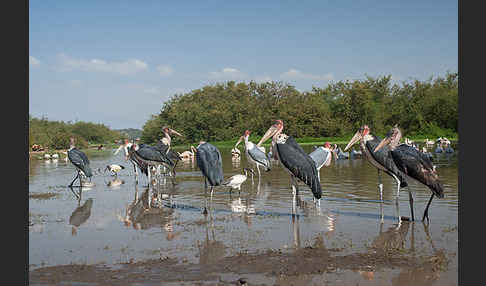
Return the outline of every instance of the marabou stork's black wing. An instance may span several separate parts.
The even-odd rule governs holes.
[[[167,145],[159,141],[153,146],[153,147],[157,149],[160,152],[164,154],[167,154],[167,152],[169,149],[169,145]]]
[[[374,151],[376,147],[380,144],[381,140],[380,138],[372,134],[374,139],[366,141],[366,147],[374,159],[376,161],[380,164],[387,170],[386,173],[391,176],[394,175],[400,180],[400,187],[402,188],[408,186],[405,175],[401,171],[396,165],[391,153],[390,154],[390,149],[388,145],[384,146],[376,152]]]
[[[253,145],[254,147],[248,150],[248,155],[255,161],[263,165],[264,166],[266,171],[269,171],[270,169],[270,164],[269,160],[264,152],[259,149],[256,145]]]
[[[216,147],[211,144],[206,142],[206,143],[200,145],[197,149],[196,155],[196,159],[197,165],[203,174],[208,180],[211,186],[217,186],[221,184],[224,180],[223,176],[222,161],[221,153]]]
[[[145,160],[158,162],[168,164],[172,163],[169,161],[167,157],[162,155],[159,151],[152,146],[143,144],[136,152],[138,156]]]
[[[422,153],[411,146],[405,145],[407,144],[403,144],[396,147],[391,153],[394,160],[397,166],[402,172],[415,179],[427,186],[433,191],[435,195],[441,198],[444,196],[443,191],[443,187],[434,169],[431,161],[424,156],[421,155]]]
[[[280,160],[285,167],[296,177],[308,185],[313,193],[315,198],[320,199],[322,195],[322,191],[320,183],[318,179],[317,170],[314,162],[311,158],[302,148],[295,140],[292,136],[289,136],[285,143],[281,144],[277,143],[276,147]]]
[[[83,205],[76,208],[73,212],[71,216],[70,215],[69,224],[70,224],[77,227],[81,225],[83,223],[90,217],[92,204],[94,200],[90,198],[86,200],[86,201]]]
[[[169,145],[167,145],[159,141],[153,147],[161,153],[163,157],[164,157],[170,162],[170,166],[175,167],[176,163],[181,160],[180,156],[176,152],[169,148]]]
[[[68,158],[73,165],[82,171],[87,177],[91,177],[93,175],[91,169],[89,160],[85,153],[75,148],[73,148],[67,152]]]

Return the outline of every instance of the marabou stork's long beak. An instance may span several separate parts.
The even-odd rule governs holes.
[[[359,130],[358,130],[349,142],[345,148],[344,151],[346,151],[353,145],[362,138],[362,136]]]
[[[183,137],[183,135],[178,132],[174,130],[169,128],[169,132],[172,134],[179,135],[177,136]]]
[[[241,136],[237,142],[234,147],[236,149],[239,144],[244,140],[244,136]]]
[[[272,125],[266,132],[259,142],[258,142],[257,146],[259,147],[266,141],[276,133],[278,129],[277,128],[275,125]]]
[[[389,137],[385,137],[379,144],[376,148],[375,146],[374,152],[378,151],[378,150],[387,145],[391,143],[391,138]]]

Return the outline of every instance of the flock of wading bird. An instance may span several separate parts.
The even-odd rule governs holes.
[[[283,133],[284,125],[283,120],[276,120],[256,145],[248,139],[251,131],[246,130],[232,150],[233,154],[239,153],[237,147],[243,140],[245,145],[245,152],[249,163],[256,167],[260,180],[262,170],[267,171],[271,169],[270,159],[278,160],[290,176],[293,196],[293,210],[295,210],[296,197],[299,191],[298,186],[298,180],[306,184],[312,192],[314,203],[319,206],[322,195],[320,176],[320,167],[329,165],[331,161],[331,153],[336,151],[336,144],[332,148],[328,141],[308,155],[293,137]],[[347,150],[354,144],[359,142],[361,153],[378,171],[378,182],[381,202],[383,198],[383,185],[381,181],[381,172],[388,174],[397,182],[397,201],[399,196],[400,189],[408,186],[407,181],[411,178],[427,186],[432,193],[425,209],[422,220],[429,219],[428,213],[429,207],[434,197],[443,198],[444,194],[443,186],[432,162],[433,158],[409,144],[399,144],[402,136],[400,129],[395,125],[382,140],[371,132],[368,126],[364,124],[354,135],[343,151]],[[154,145],[141,144],[125,141],[115,153],[123,149],[125,153],[125,159],[133,164],[136,183],[138,183],[138,169],[148,177],[149,187],[153,184],[153,176],[162,174],[175,178],[176,174],[175,170],[177,163],[185,157],[195,157],[197,165],[204,177],[205,190],[210,186],[212,198],[214,186],[226,186],[239,190],[242,183],[246,181],[248,173],[255,174],[254,170],[247,168],[243,168],[243,174],[235,175],[224,181],[221,154],[217,147],[205,141],[200,141],[197,148],[192,147],[188,154],[176,152],[170,148],[171,140],[171,135],[184,136],[178,132],[168,127],[163,128],[164,137]],[[71,146],[67,153],[70,161],[76,168],[77,174],[69,187],[79,178],[80,185],[75,187],[82,187],[83,182],[82,178],[89,178],[91,183],[92,173],[87,156],[81,151],[75,148],[73,138],[71,138]],[[411,214],[411,220],[415,220],[413,209],[413,194],[408,187],[409,199]],[[262,144],[272,137],[270,150],[267,155]],[[110,165],[106,168],[115,173],[122,168]]]

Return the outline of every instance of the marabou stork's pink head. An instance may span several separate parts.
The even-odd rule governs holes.
[[[353,145],[364,137],[369,134],[370,130],[371,129],[367,126],[369,125],[363,125],[354,135],[345,148],[344,151],[346,151]]]
[[[325,142],[324,145],[325,148],[330,149],[331,147],[331,146],[330,142]]]
[[[387,145],[390,145],[390,148],[394,149],[398,144],[401,138],[401,132],[397,125],[395,125],[386,135],[384,139],[381,141],[379,145],[375,147],[374,152],[378,151],[378,150]]]

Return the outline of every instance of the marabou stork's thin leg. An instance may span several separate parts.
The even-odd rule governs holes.
[[[434,196],[434,194],[433,192],[429,200],[425,210],[424,213],[422,220],[423,222],[425,219],[426,217],[428,222],[429,221],[428,212],[428,210]]]
[[[77,171],[77,175],[76,176],[73,180],[68,186],[68,187],[72,187],[74,182],[75,182],[75,181],[79,176],[79,171]]]
[[[384,222],[384,213],[383,206],[383,202],[380,202],[380,209],[381,217],[381,221],[380,221],[382,225]]]
[[[261,175],[260,170],[259,171],[259,166],[257,163],[256,165],[259,177],[260,179]]]
[[[409,189],[409,199],[411,214],[411,220],[414,221],[414,216],[413,201],[414,201],[412,192]]]
[[[298,193],[297,183],[296,183],[293,175],[290,176],[291,180],[292,192],[293,196],[292,205],[292,215],[294,216],[296,213],[296,201]]]
[[[380,192],[380,200],[383,201],[383,186],[381,176],[381,170],[379,169],[377,169],[378,173],[379,190]]]

